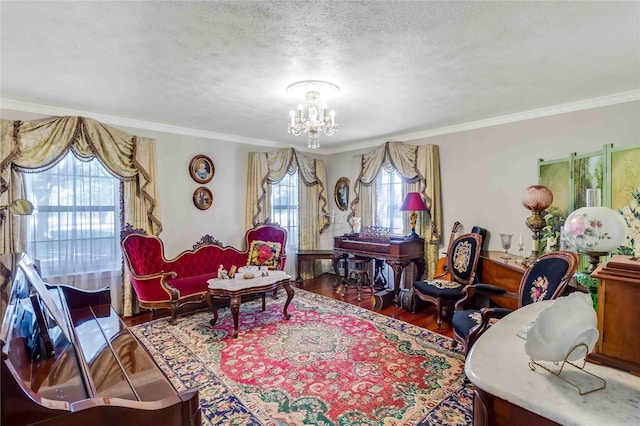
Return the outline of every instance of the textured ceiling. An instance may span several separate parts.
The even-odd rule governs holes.
[[[287,135],[288,112],[301,101],[284,91],[291,82],[308,79],[326,79],[340,86],[341,92],[329,101],[329,107],[336,110],[340,131],[335,136],[319,138],[325,152],[335,152],[375,141],[419,135],[534,110],[596,99],[637,99],[640,88],[640,2],[439,2],[435,1],[333,2],[208,1],[204,2],[131,1],[127,2],[0,2],[1,45],[1,107],[61,115],[70,112],[102,119],[107,122],[162,129],[238,142],[306,147],[306,136]]]

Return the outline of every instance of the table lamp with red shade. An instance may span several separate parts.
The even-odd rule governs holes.
[[[406,238],[419,238],[419,235],[415,232],[415,228],[417,220],[417,211],[424,211],[428,210],[419,192],[410,192],[406,194],[403,204],[400,209],[402,211],[411,211],[410,216],[412,231]]]

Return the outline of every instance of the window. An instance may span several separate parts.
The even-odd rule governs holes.
[[[391,234],[399,235],[404,233],[402,215],[400,210],[403,201],[402,196],[402,179],[395,170],[389,171],[381,169],[377,176],[376,187],[376,217],[375,222],[377,226],[385,227],[390,229]]]
[[[120,218],[120,181],[111,175],[97,159],[82,161],[74,155],[67,155],[57,164],[48,170],[38,173],[24,173],[28,197],[37,208],[37,213],[29,218],[27,234],[27,251],[32,258],[39,260],[42,275],[54,282],[64,282],[71,285],[77,285],[75,278],[90,274],[94,283],[88,286],[78,285],[83,288],[98,288],[111,283],[100,283],[102,273],[121,270],[121,252],[119,242]]]
[[[291,250],[297,250],[298,246],[298,233],[299,221],[298,216],[299,212],[298,191],[298,172],[292,174],[288,174],[279,182],[272,185],[272,196],[271,203],[272,207],[271,216],[272,220],[287,230],[287,247]]]

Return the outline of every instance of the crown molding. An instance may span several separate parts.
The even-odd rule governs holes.
[[[471,130],[550,116],[607,106],[640,100],[640,90],[634,90],[610,95],[537,109],[465,123],[417,132],[393,135],[383,138],[378,138],[356,142],[332,150],[328,149],[322,153],[329,155],[377,146],[390,141],[402,141],[406,142],[414,140]]]
[[[510,123],[618,104],[636,101],[640,101],[640,90],[625,92],[558,105],[547,107],[450,126],[416,132],[392,135],[381,138],[369,139],[344,143],[335,148],[325,147],[318,150],[311,150],[304,147],[296,147],[296,149],[305,152],[311,152],[321,155],[329,155],[369,148],[377,146],[391,140],[409,141]],[[92,118],[106,124],[135,128],[167,133],[191,136],[242,144],[246,144],[276,148],[291,147],[277,141],[249,138],[240,136],[151,122],[58,107],[30,103],[0,98],[0,107],[8,109],[53,116],[82,116]]]
[[[168,125],[160,123],[133,119],[117,116],[98,114],[90,112],[18,101],[8,99],[0,98],[0,108],[53,116],[80,116],[95,119],[101,123],[138,129],[142,129],[166,133],[198,137],[236,143],[278,148],[287,147],[283,143],[267,140],[257,139],[221,133],[177,126]]]

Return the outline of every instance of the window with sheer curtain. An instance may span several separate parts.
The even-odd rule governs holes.
[[[381,168],[376,179],[376,216],[375,221],[376,225],[390,229],[391,234],[399,235],[404,234],[403,225],[403,217],[400,209],[403,201],[402,196],[402,178],[395,170],[387,171]]]
[[[96,158],[84,162],[72,154],[68,154],[53,167],[38,173],[25,173],[27,196],[37,208],[37,214],[30,217],[27,226],[27,251],[31,258],[38,259],[43,277],[49,282],[66,284],[85,289],[98,289],[120,282],[121,254],[119,242],[120,216],[120,180],[112,176]]]
[[[271,215],[272,221],[278,223],[287,230],[287,251],[294,251],[298,249],[299,208],[298,189],[299,178],[297,172],[292,174],[286,174],[284,178],[278,183],[272,184],[271,193],[272,200],[271,201],[272,210]],[[286,256],[289,257],[289,252]]]

